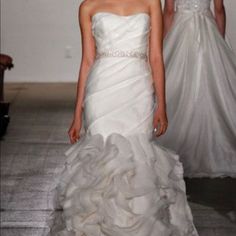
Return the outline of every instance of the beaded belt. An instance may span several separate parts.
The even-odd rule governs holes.
[[[194,12],[199,13],[197,12],[201,13],[205,13],[209,11],[211,11],[207,8],[197,8],[199,7],[191,8],[181,7],[177,7],[176,10],[178,12]]]
[[[109,50],[107,51],[97,52],[96,57],[97,59],[107,57],[128,57],[142,59],[147,60],[148,58],[146,53],[135,51],[129,50],[131,51],[115,50]]]

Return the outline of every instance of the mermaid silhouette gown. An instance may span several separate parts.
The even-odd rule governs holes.
[[[201,177],[236,176],[236,57],[228,45],[219,32],[214,18],[210,10],[210,6],[211,0],[176,0],[176,11],[172,28],[165,38],[164,47],[164,56],[166,72],[167,110],[170,125],[166,134],[158,140],[160,144],[175,151],[180,155],[180,159],[183,164],[185,175],[189,177]]]
[[[121,16],[111,13],[101,12],[95,14],[92,19],[92,31],[96,41],[97,57],[88,78],[84,108],[86,135],[70,148],[66,153],[68,157],[59,185],[61,203],[66,227],[55,234],[62,236],[184,236],[198,235],[193,225],[192,216],[186,198],[182,166],[178,160],[177,155],[156,145],[152,137],[152,124],[154,105],[153,89],[150,68],[147,59],[148,40],[150,28],[150,22],[149,15],[145,13],[140,13],[128,16]]]

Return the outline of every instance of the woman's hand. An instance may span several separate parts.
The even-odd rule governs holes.
[[[163,108],[157,108],[154,114],[153,124],[154,130],[154,132],[157,137],[162,135],[166,132],[168,125],[168,121],[166,113],[166,110]]]
[[[70,138],[70,142],[73,144],[77,142],[79,140],[80,136],[80,132],[82,124],[82,122],[81,118],[77,119],[74,119],[68,132],[69,138]]]

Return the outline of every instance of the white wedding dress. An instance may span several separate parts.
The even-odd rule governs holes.
[[[149,15],[145,13],[140,13],[128,16],[122,16],[106,12],[95,13],[92,19],[92,30],[96,41],[97,57],[88,77],[84,107],[86,135],[69,149],[67,153],[68,157],[60,182],[59,189],[65,224],[65,228],[54,234],[60,236],[196,236],[197,233],[193,224],[191,212],[186,199],[182,168],[177,155],[156,145],[152,137],[152,124],[154,105],[153,89],[150,68],[147,59],[148,40],[150,28],[150,22]]]
[[[236,176],[236,57],[228,45],[219,32],[213,15],[210,9],[211,0],[176,0],[176,11],[173,24],[170,31],[167,35],[164,42],[164,54],[166,73],[167,109],[169,124],[167,133],[159,139],[159,143],[175,151],[179,154],[184,167],[184,174],[189,177],[201,177]]]

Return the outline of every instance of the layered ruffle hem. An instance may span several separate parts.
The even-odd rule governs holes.
[[[49,235],[66,236],[183,236],[192,236],[197,234],[193,224],[191,212],[187,202],[185,191],[185,184],[183,178],[183,169],[177,155],[155,144],[155,141],[151,141],[144,135],[138,135],[127,137],[122,136],[118,134],[112,134],[105,140],[101,135],[87,136],[83,137],[80,141],[72,146],[66,153],[68,157],[64,169],[60,178],[58,189],[60,198],[60,203],[63,209],[63,222],[65,222],[65,227],[60,224],[61,228],[54,225],[54,231]]]

